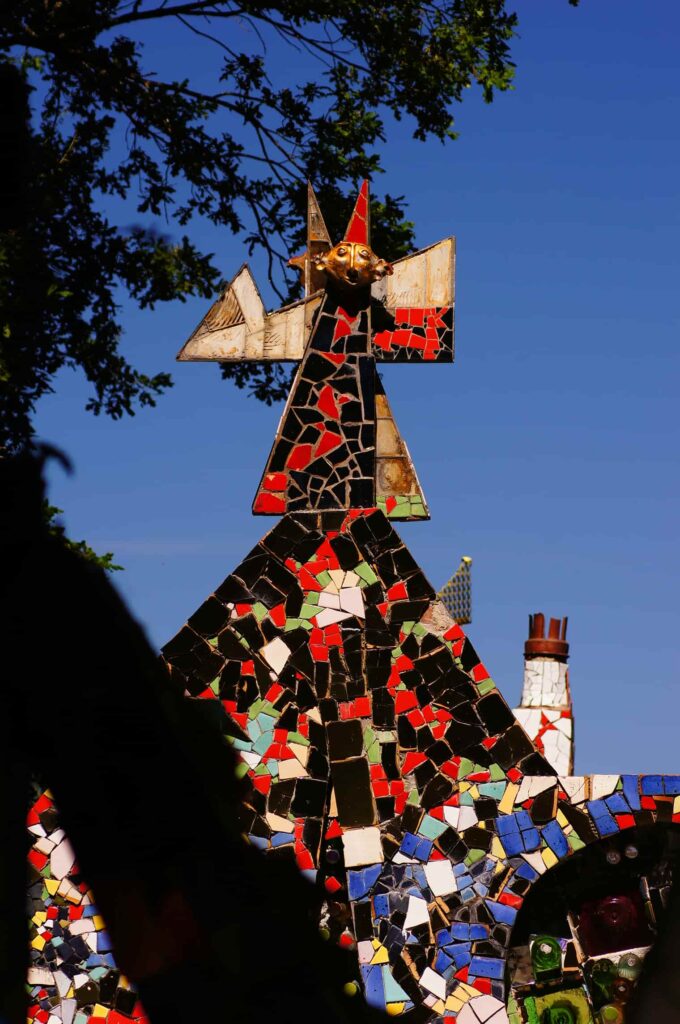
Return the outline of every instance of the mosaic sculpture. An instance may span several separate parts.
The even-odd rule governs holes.
[[[391,265],[370,250],[368,188],[364,183],[344,238],[334,247],[310,190],[308,252],[294,260],[306,286],[303,301],[267,314],[248,270],[243,267],[185,345],[179,359],[286,359],[300,362],[254,504],[254,513],[282,517],[163,649],[164,662],[192,699],[213,701],[251,787],[242,808],[242,833],[267,858],[290,857],[327,898],[321,926],[330,939],[357,950],[357,977],[367,1001],[390,1015],[417,1021],[457,1020],[461,1024],[579,1024],[620,1021],[658,923],[669,887],[680,814],[680,776],[557,776],[550,744],[529,716],[535,707],[551,726],[566,688],[564,648],[546,654],[542,620],[535,616],[536,659],[519,713],[513,714],[459,624],[451,616],[393,527],[393,520],[428,518],[423,494],[376,372],[376,361],[450,363],[453,359],[453,238]],[[117,1023],[140,1017],[140,1009],[116,975],[105,933],[85,889],[69,882],[70,856],[63,837],[50,829],[51,806],[42,798],[32,815],[34,869],[44,875],[43,907],[35,917],[32,1020],[82,1024],[89,1018]],[[60,978],[55,939],[57,919],[81,971]],[[98,971],[96,1005],[81,993]]]

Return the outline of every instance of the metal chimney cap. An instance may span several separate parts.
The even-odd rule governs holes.
[[[529,616],[529,637],[525,642],[525,659],[546,657],[562,661],[567,661],[569,654],[569,645],[566,638],[568,618],[559,619],[551,618],[549,622],[548,635],[545,635],[545,616],[539,612]]]

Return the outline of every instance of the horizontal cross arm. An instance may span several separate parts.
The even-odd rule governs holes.
[[[453,362],[453,329],[455,238],[448,239],[396,261],[393,274],[373,285],[371,305],[371,338],[373,355],[380,362]],[[215,361],[222,362],[281,361],[298,362],[302,357],[310,336],[314,316],[324,294],[320,291],[268,314],[248,266],[244,265],[212,306],[178,354],[178,361]]]

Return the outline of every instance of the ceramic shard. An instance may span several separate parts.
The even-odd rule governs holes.
[[[376,504],[392,520],[429,519],[429,511],[413,464],[407,447],[398,430],[385,392],[378,376],[376,376],[375,406],[376,410],[376,462],[375,469],[376,491]]]

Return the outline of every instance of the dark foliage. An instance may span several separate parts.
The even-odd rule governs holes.
[[[335,235],[345,222],[352,191],[362,176],[377,179],[387,117],[409,117],[417,139],[455,137],[452,108],[475,83],[487,101],[511,84],[513,68],[508,49],[517,21],[503,0],[393,0],[383,3],[284,0],[266,5],[248,0],[162,0],[13,0],[0,14],[0,49],[4,150],[14,158],[0,226],[1,400],[2,443],[13,447],[30,437],[33,408],[63,366],[81,369],[93,387],[87,408],[118,418],[154,401],[172,382],[166,372],[150,376],[137,370],[121,353],[118,302],[126,294],[143,307],[193,295],[214,296],[220,276],[210,254],[200,252],[183,232],[196,216],[244,235],[249,250],[266,249],[272,286],[285,298],[295,286],[284,275],[285,258],[302,244],[306,177],[312,177]],[[214,88],[203,89],[178,67],[176,77],[165,78],[154,71],[159,23],[199,36],[214,70]],[[412,225],[404,219],[403,200],[389,195],[373,202],[375,248],[395,259],[412,245]],[[281,396],[283,379],[276,368],[225,369],[225,374],[266,402]],[[289,45],[291,76],[283,85],[269,75],[271,53]],[[116,197],[120,218],[114,218],[109,197]],[[308,73],[295,73],[302,61]]]

